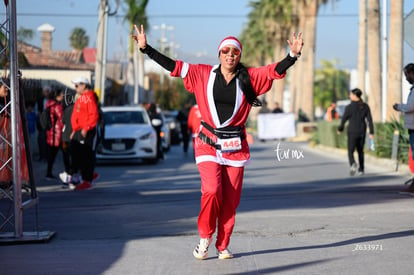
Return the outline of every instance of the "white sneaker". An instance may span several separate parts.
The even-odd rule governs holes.
[[[229,259],[233,258],[233,255],[231,251],[227,248],[221,251],[217,250],[218,259]]]
[[[207,258],[208,254],[208,248],[212,241],[212,238],[201,238],[199,243],[195,248],[193,251],[193,253],[194,257],[200,260],[203,260]]]
[[[71,175],[70,175],[65,171],[61,173],[60,172],[59,177],[62,182],[67,184],[71,182]]]
[[[357,167],[358,168],[356,164],[357,163],[353,163],[350,168],[350,175],[353,176],[354,176],[357,171]]]

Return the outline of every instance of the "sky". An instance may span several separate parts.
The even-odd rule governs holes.
[[[248,21],[247,16],[251,10],[248,4],[250,0],[173,0],[149,0],[146,11],[150,28],[146,30],[148,43],[159,48],[162,32],[159,27],[164,24],[167,28],[165,32],[165,37],[168,44],[172,45],[177,58],[190,62],[205,63],[218,63],[217,56],[217,47],[221,39],[229,35],[239,36]],[[17,28],[23,27],[35,31],[35,38],[28,42],[40,48],[40,33],[36,30],[41,24],[48,23],[55,27],[53,34],[52,50],[70,50],[69,36],[71,31],[77,27],[84,28],[90,39],[88,47],[96,47],[96,34],[98,27],[98,16],[99,0],[44,0],[40,1],[28,0],[17,0]],[[338,0],[321,7],[318,14],[316,38],[316,53],[315,66],[319,66],[321,60],[336,61],[339,67],[348,69],[357,68],[358,20],[358,10],[359,0]],[[123,18],[126,12],[123,6],[118,11],[117,16],[110,17],[108,21],[108,61],[115,59],[120,60],[127,52],[129,31],[127,22]],[[414,62],[414,50],[404,41],[403,63]],[[414,1],[404,0],[404,17],[414,9]],[[108,0],[113,12],[115,5],[115,0]],[[306,54],[306,32],[303,36],[305,44],[302,54]]]

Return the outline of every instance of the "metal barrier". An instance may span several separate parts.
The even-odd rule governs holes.
[[[56,233],[47,231],[23,232],[23,211],[35,206],[36,224],[36,228],[39,229],[38,220],[38,198],[33,171],[25,112],[24,100],[24,96],[20,89],[20,76],[18,72],[17,43],[17,27],[16,0],[3,1],[6,8],[5,18],[0,21],[1,40],[0,47],[0,58],[6,65],[4,73],[4,78],[0,81],[0,85],[6,90],[7,88],[10,97],[5,96],[1,96],[0,113],[1,128],[0,135],[0,174],[2,177],[0,184],[0,244],[14,243],[19,242],[43,242],[49,240]]]

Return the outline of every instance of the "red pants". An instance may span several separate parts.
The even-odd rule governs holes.
[[[220,165],[214,162],[203,162],[198,164],[201,180],[201,208],[198,219],[198,229],[201,238],[209,238],[214,234],[217,224],[217,235],[216,248],[223,251],[229,244],[235,221],[236,210],[239,204],[241,195],[244,167],[233,167]]]

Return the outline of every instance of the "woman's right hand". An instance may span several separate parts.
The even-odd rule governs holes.
[[[137,34],[136,35],[132,35],[133,38],[137,43],[140,49],[145,49],[147,45],[146,36],[143,25],[141,23],[141,30],[138,29],[137,25],[134,25],[134,27],[136,31]]]

